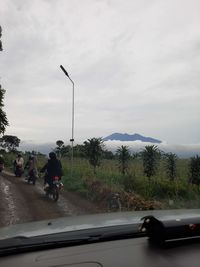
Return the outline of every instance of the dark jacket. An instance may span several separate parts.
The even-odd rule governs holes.
[[[0,164],[4,164],[4,160],[1,156],[0,159]]]
[[[41,172],[45,172],[46,170],[48,178],[53,178],[54,176],[58,176],[60,179],[62,176],[63,175],[61,162],[57,159],[49,159],[48,161],[41,170]]]

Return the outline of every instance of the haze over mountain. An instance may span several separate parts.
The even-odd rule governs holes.
[[[146,137],[136,133],[135,134],[131,134],[123,133],[125,134],[119,133],[114,133],[102,139],[105,141],[110,141],[108,140],[115,141],[138,141],[152,143],[161,143],[163,142],[157,139],[155,139],[151,137]]]
[[[194,144],[170,144],[165,142],[161,142],[163,143],[156,144],[160,150],[161,150],[165,152],[171,152],[176,154],[180,157],[186,158],[197,155],[200,155],[200,143]],[[149,142],[135,141],[131,141],[107,140],[109,141],[105,141],[105,149],[110,150],[115,153],[118,148],[122,145],[128,146],[129,149],[131,153],[136,152],[140,152],[147,145],[151,145],[153,144]],[[32,141],[28,140],[26,141],[22,141],[19,149],[23,151],[32,151],[32,150],[47,154],[55,148],[56,146],[55,142],[43,143],[36,143]],[[70,143],[66,144],[70,146]],[[81,143],[75,143],[78,144],[83,144]]]

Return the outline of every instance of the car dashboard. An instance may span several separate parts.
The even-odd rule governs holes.
[[[94,267],[104,266],[108,267],[115,266],[122,266],[127,267],[131,266],[144,267],[161,267],[174,266],[187,267],[185,266],[195,267],[199,266],[200,255],[199,257],[200,243],[187,244],[183,245],[173,246],[169,248],[164,248],[153,246],[149,243],[147,237],[140,237],[142,238],[137,238],[113,241],[89,244],[85,245],[69,247],[39,251],[19,254],[7,256],[0,259],[0,267],[17,266],[23,267],[24,266],[51,267],[55,266]]]

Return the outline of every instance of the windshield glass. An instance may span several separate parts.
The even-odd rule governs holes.
[[[99,228],[104,226],[131,223],[128,212],[141,212],[141,218],[145,213],[151,214],[154,210],[195,209],[200,207],[200,143],[199,110],[200,89],[199,71],[200,19],[199,12],[200,2],[193,0],[189,1],[107,0],[74,0],[46,1],[48,0],[25,1],[4,0],[1,4],[0,19],[0,71],[1,77],[0,84],[0,227],[15,225],[11,230],[2,231],[2,236],[9,236],[8,231],[13,236],[21,234],[20,224],[31,222],[21,228],[25,232],[34,231],[34,236],[44,231],[40,227],[51,227],[52,220],[60,220],[56,227],[56,231],[64,231],[68,227],[73,226],[73,230],[88,228],[97,224]],[[79,215],[76,225],[71,217]],[[47,224],[42,224],[42,220],[49,220]]]

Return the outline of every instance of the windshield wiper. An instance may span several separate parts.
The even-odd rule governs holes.
[[[108,241],[138,237],[144,236],[146,234],[139,231],[139,225],[128,224],[130,225],[113,226],[90,229],[79,230],[68,232],[64,232],[46,235],[37,236],[31,237],[21,236],[17,236],[13,238],[3,239],[5,240],[0,240],[0,256],[28,251],[40,250],[43,249],[60,247],[67,246],[71,246],[99,242]]]
[[[11,254],[30,251],[40,250],[48,248],[60,247],[70,245],[81,244],[89,241],[90,239],[89,237],[85,237],[79,238],[76,237],[68,239],[48,240],[48,238],[38,237],[28,237],[30,238],[24,237],[16,237],[8,239],[7,239],[3,241],[0,241],[0,256],[10,255]]]

